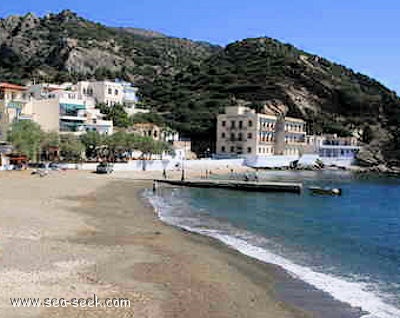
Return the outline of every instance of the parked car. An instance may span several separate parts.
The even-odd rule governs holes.
[[[111,163],[107,163],[103,162],[98,165],[97,165],[96,169],[96,173],[104,173],[109,174],[113,172],[113,165]]]

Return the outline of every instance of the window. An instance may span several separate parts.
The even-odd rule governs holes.
[[[230,152],[234,152],[234,147],[232,145],[230,148]]]
[[[253,124],[251,120],[248,121],[248,126],[251,127],[253,126]]]
[[[221,148],[221,152],[225,152],[225,146],[222,146]]]
[[[221,137],[224,138],[226,137],[225,133],[223,132],[222,131]]]
[[[119,93],[117,89],[115,89],[114,94],[117,95],[119,94],[117,93]]]
[[[234,141],[235,139],[235,134],[233,133],[231,133],[231,138],[230,136],[231,141]]]
[[[242,129],[243,127],[243,121],[239,121],[239,128]]]
[[[231,128],[235,128],[235,121],[231,121]]]
[[[252,133],[248,133],[247,136],[248,139],[252,139]]]
[[[260,146],[259,148],[259,153],[263,152],[262,151],[262,148]]]
[[[112,93],[112,89],[110,88],[108,88],[108,94],[111,95]]]
[[[250,147],[248,147],[247,150],[248,153],[251,153],[252,152],[252,148]]]
[[[238,141],[242,141],[243,140],[243,136],[242,133],[239,133],[238,136]]]
[[[226,125],[226,121],[222,121],[222,124],[221,122],[222,127],[225,127]]]

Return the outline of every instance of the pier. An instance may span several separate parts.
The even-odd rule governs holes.
[[[301,193],[303,187],[301,183],[293,183],[271,182],[246,181],[230,180],[178,180],[158,179],[154,179],[154,185],[160,183],[178,186],[194,187],[203,188],[219,188],[224,189],[257,192],[282,192],[297,193]]]

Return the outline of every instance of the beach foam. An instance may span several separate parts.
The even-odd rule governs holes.
[[[387,318],[400,317],[400,309],[384,302],[380,296],[371,291],[376,289],[369,284],[357,281],[350,281],[346,278],[336,276],[315,271],[303,265],[299,265],[284,257],[276,254],[262,247],[260,247],[250,242],[256,241],[255,236],[250,234],[246,235],[240,230],[230,231],[215,229],[211,226],[208,228],[198,226],[195,217],[188,216],[178,217],[169,215],[169,211],[176,208],[176,202],[170,203],[159,196],[155,196],[148,192],[146,196],[163,222],[182,228],[186,230],[214,238],[233,248],[243,254],[261,261],[279,266],[286,270],[289,274],[296,278],[300,279],[318,289],[328,293],[337,300],[360,308],[369,314],[364,315],[365,318]]]

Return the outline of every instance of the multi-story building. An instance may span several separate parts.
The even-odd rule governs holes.
[[[6,136],[7,129],[12,122],[19,117],[23,108],[29,99],[26,92],[26,87],[18,85],[7,83],[0,83],[0,140],[4,140]]]
[[[92,97],[84,96],[75,90],[71,89],[71,85],[60,85],[42,84],[25,87],[4,83],[0,85],[0,121],[3,132],[3,136],[5,136],[5,129],[13,122],[17,120],[31,120],[39,124],[44,131],[56,131],[62,133],[73,133],[78,134],[87,131],[96,131],[102,134],[112,134],[113,130],[113,126],[112,121],[104,120],[102,115],[99,110],[95,108],[95,102]]]
[[[145,110],[135,108],[138,102],[137,93],[138,89],[134,87],[132,83],[121,81],[82,81],[73,86],[73,90],[77,91],[81,96],[85,96],[93,98],[97,104],[104,104],[111,107],[117,104],[123,105],[128,115],[132,115],[138,112],[146,112]]]
[[[108,106],[113,106],[117,104],[123,104],[123,95],[124,97],[123,87],[120,83],[116,82],[108,81],[81,81],[76,84],[77,92],[83,96],[93,97],[97,104],[98,103],[104,104]]]
[[[94,106],[101,103],[111,107],[117,104],[123,105],[128,114],[131,115],[148,111],[136,107],[138,102],[137,93],[137,88],[131,83],[120,81],[81,81],[76,84],[70,83],[58,84],[37,84],[26,86],[22,86],[6,83],[0,83],[0,140],[5,139],[5,135],[10,124],[15,120],[33,120],[39,123],[44,130],[81,132],[88,130],[96,130],[102,133],[112,133],[112,128],[109,121],[103,121],[103,115]]]
[[[290,117],[281,117],[271,114],[265,114],[257,113],[248,107],[240,106],[225,107],[225,114],[218,115],[217,124],[217,136],[216,153],[222,155],[237,155],[260,156],[285,155],[298,155],[302,153],[302,148],[305,144],[305,138],[306,134],[305,127],[306,125],[304,120]]]
[[[353,160],[361,148],[357,138],[353,136],[349,137],[340,137],[335,134],[325,134],[321,135],[306,135],[306,142],[309,150],[309,152],[318,154],[320,158],[325,159],[323,158],[344,159]]]
[[[120,83],[123,88],[123,98],[122,102],[128,115],[132,115],[139,112],[147,112],[146,110],[137,108],[138,100],[137,94],[138,90],[136,86],[135,88],[132,83],[126,82],[120,82]]]
[[[45,131],[57,130],[61,133],[72,133],[79,134],[88,131],[96,131],[102,134],[113,134],[113,126],[112,121],[104,120],[104,115],[100,113],[100,110],[95,108],[95,102],[93,98],[79,93],[79,91],[73,90],[68,87],[64,89],[61,87],[52,87],[49,91],[48,87],[44,86],[41,91],[39,99],[35,99],[27,105],[33,107],[26,112],[34,115],[32,119],[40,124]]]

